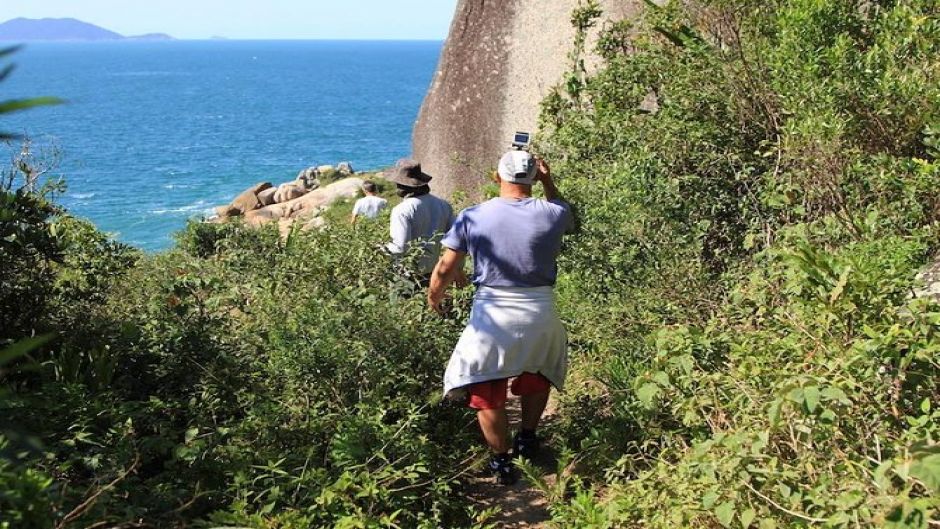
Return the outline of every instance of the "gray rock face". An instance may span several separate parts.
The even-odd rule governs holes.
[[[540,103],[562,79],[569,66],[575,31],[570,22],[572,11],[579,6],[579,0],[460,0],[432,85],[422,107],[413,135],[413,156],[422,163],[424,170],[435,177],[431,187],[438,193],[448,195],[459,188],[475,195],[497,163],[499,155],[510,146],[514,131],[536,132]],[[635,16],[643,0],[601,0],[607,21]],[[599,24],[587,45],[591,50],[603,24]]]

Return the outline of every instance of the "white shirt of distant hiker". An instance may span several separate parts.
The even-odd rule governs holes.
[[[357,217],[361,216],[371,219],[376,218],[382,210],[386,208],[388,203],[386,199],[376,196],[365,196],[356,202],[353,209],[353,215]]]

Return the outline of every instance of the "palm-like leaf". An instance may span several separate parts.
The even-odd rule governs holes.
[[[18,99],[0,101],[0,115],[29,109],[42,106],[58,105],[65,102],[61,99],[53,97],[36,97],[38,98]],[[0,48],[0,59],[10,56],[20,50],[21,46],[11,46],[13,47]],[[0,69],[0,82],[4,81],[15,70],[15,65],[11,64]],[[19,138],[19,135],[0,131],[0,141]]]
[[[20,50],[23,47],[18,45],[4,48],[0,48],[0,58],[2,58],[13,54]]]
[[[62,104],[64,101],[58,98],[52,97],[38,97],[36,98],[11,100],[0,102],[0,114],[10,113],[40,106],[45,106]]]

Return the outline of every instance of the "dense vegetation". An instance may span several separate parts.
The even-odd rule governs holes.
[[[650,6],[641,19],[604,28],[601,69],[588,76],[578,55],[566,85],[544,103],[542,149],[552,161],[563,191],[578,208],[582,230],[565,248],[558,298],[569,327],[575,368],[553,432],[555,446],[565,449],[559,481],[543,484],[559,527],[924,527],[936,525],[940,477],[938,360],[940,311],[934,302],[910,297],[915,274],[940,247],[937,150],[940,131],[940,27],[936,2],[710,1]],[[466,315],[469,292],[460,292],[450,318],[433,317],[376,246],[386,237],[383,223],[332,223],[325,229],[279,237],[275,230],[192,223],[172,251],[150,256],[113,241],[55,205],[56,183],[37,189],[33,169],[43,160],[19,149],[0,187],[0,528],[93,527],[483,527],[487,516],[470,510],[460,479],[483,459],[472,415],[438,401],[441,371]],[[572,18],[583,36],[597,20],[597,6],[587,2]]]
[[[566,396],[564,436],[586,478],[569,480],[566,490],[554,489],[556,520],[566,527],[925,527],[936,524],[940,470],[939,313],[935,303],[910,299],[916,272],[939,247],[938,138],[940,127],[940,14],[936,1],[828,2],[812,0],[716,1],[651,6],[640,21],[608,27],[599,45],[605,65],[593,76],[576,67],[564,89],[545,102],[543,118],[549,134],[544,146],[566,179],[563,187],[582,212],[583,231],[565,252],[562,312],[570,318],[581,385]],[[596,7],[588,4],[573,17],[582,33],[595,23]]]
[[[384,234],[379,224],[361,224],[355,232],[343,225],[282,240],[275,230],[196,224],[180,235],[178,249],[152,257],[108,240],[86,223],[61,215],[34,219],[14,239],[31,241],[29,253],[3,255],[5,262],[18,265],[4,271],[4,307],[22,304],[31,311],[10,311],[29,321],[4,322],[4,337],[49,336],[52,341],[33,351],[26,370],[8,372],[3,416],[14,420],[16,430],[41,439],[40,453],[9,450],[26,458],[0,462],[0,507],[8,527],[48,527],[54,518],[62,525],[141,523],[162,528],[198,518],[243,525],[369,527],[373,526],[438,527],[466,517],[463,506],[452,501],[452,475],[475,460],[466,412],[437,402],[439,367],[448,354],[459,320],[433,318],[391,273],[383,255],[374,249]],[[42,196],[8,191],[14,208],[50,211]],[[34,296],[24,304],[23,291]]]

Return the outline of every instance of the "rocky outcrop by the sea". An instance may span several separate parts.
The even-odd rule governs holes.
[[[243,219],[245,223],[251,226],[259,226],[276,221],[283,234],[287,232],[298,222],[305,230],[323,225],[319,215],[336,201],[355,197],[359,192],[365,180],[352,176],[356,173],[348,162],[343,162],[335,166],[327,165],[309,168],[301,171],[294,180],[276,186],[269,182],[255,184],[241,193],[228,205],[220,206],[215,210],[216,216],[208,220],[212,222],[224,222],[237,218]],[[335,180],[325,186],[320,182]]]
[[[499,154],[509,146],[515,131],[536,132],[540,102],[560,83],[569,66],[575,31],[571,23],[572,12],[582,3],[578,0],[460,0],[432,85],[424,102],[414,130],[413,145],[414,156],[422,162],[424,170],[435,176],[432,186],[436,192],[448,195],[458,189],[472,192],[480,188],[483,176],[496,165]],[[603,21],[595,27],[587,43],[587,50],[593,50],[600,30],[611,21],[634,17],[643,3],[639,0],[602,0],[598,3],[604,11]],[[588,68],[594,63],[589,56]]]

